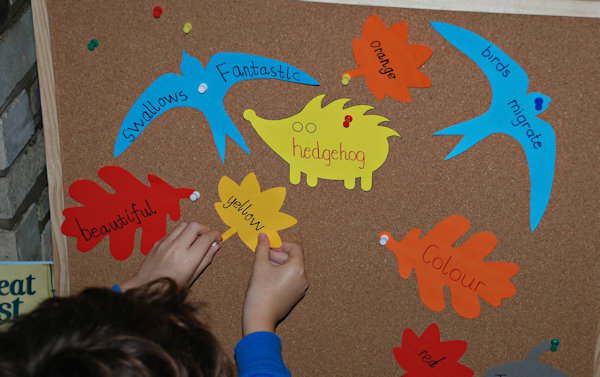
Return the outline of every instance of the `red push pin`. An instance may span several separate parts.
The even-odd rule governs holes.
[[[351,115],[346,115],[345,117],[345,121],[343,122],[343,126],[346,128],[348,128],[350,124],[350,123],[352,120],[353,119]]]
[[[162,13],[162,7],[158,6],[155,6],[153,13],[154,18],[159,18]]]

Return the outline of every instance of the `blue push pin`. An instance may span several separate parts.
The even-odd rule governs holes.
[[[535,109],[539,111],[540,110],[542,109],[543,101],[544,100],[540,97],[539,97],[535,99]]]
[[[557,350],[560,345],[560,340],[558,339],[552,339],[550,343],[550,351],[554,352],[557,351]],[[537,100],[536,101],[537,103]]]

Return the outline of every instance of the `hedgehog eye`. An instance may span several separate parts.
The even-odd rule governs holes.
[[[316,130],[317,126],[313,123],[308,123],[306,126],[306,128],[307,132],[312,133],[314,133]]]
[[[295,132],[299,132],[302,131],[303,127],[303,124],[299,122],[296,122],[292,124],[292,128]]]

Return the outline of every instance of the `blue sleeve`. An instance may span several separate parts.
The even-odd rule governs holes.
[[[238,368],[238,377],[291,377],[291,374],[283,362],[281,351],[281,340],[276,334],[269,332],[256,332],[246,336],[239,342],[235,348],[235,356]]]

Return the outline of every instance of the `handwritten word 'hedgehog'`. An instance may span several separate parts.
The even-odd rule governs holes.
[[[361,178],[361,187],[365,192],[372,188],[372,173],[381,166],[387,158],[389,150],[388,136],[401,136],[394,130],[378,124],[389,120],[383,116],[364,113],[374,108],[365,104],[344,108],[344,105],[351,99],[344,98],[336,100],[324,107],[320,107],[325,94],[313,98],[298,114],[279,120],[269,120],[258,117],[253,109],[246,109],[243,114],[244,118],[249,121],[262,139],[281,157],[290,165],[290,183],[299,184],[301,180],[301,173],[305,173],[307,185],[316,187],[319,178],[331,180],[343,180],[346,189],[354,189],[357,176]]]

